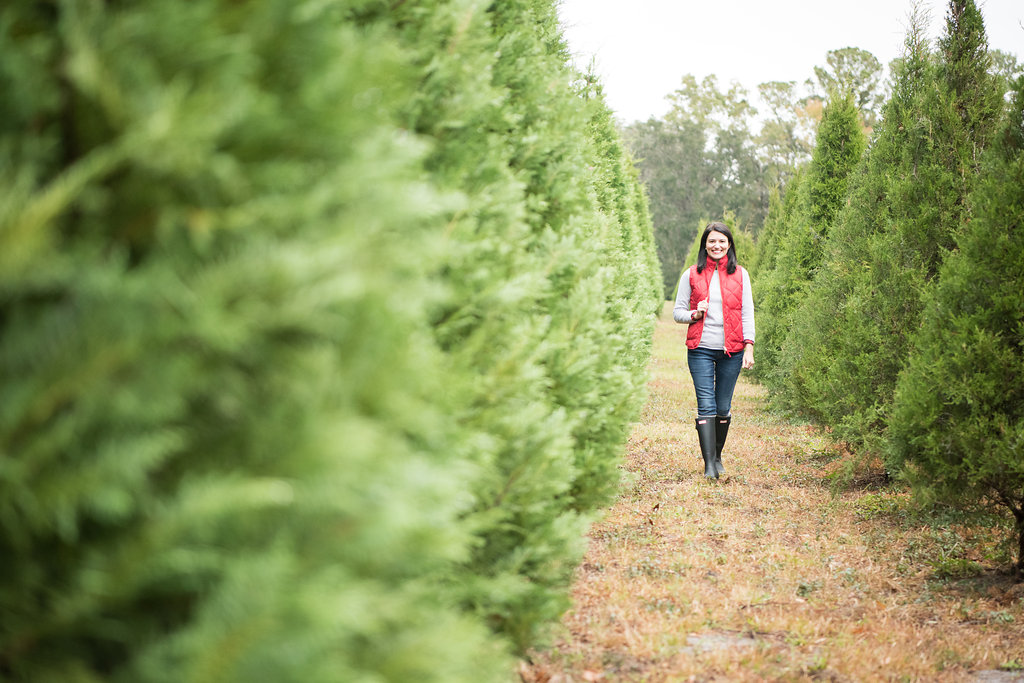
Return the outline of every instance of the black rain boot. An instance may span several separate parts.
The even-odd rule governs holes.
[[[716,476],[724,475],[724,468],[722,464],[721,455],[728,433],[731,420],[731,415],[724,417],[719,416],[715,418],[716,432],[716,449],[715,468]]]
[[[698,434],[701,452],[705,466],[705,470],[704,474],[706,478],[717,478],[714,461],[716,451],[715,416],[708,417],[698,417],[696,420],[696,429]]]

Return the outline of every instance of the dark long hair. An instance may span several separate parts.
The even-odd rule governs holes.
[[[735,272],[738,262],[735,250],[735,242],[730,229],[723,222],[711,222],[705,228],[701,238],[699,251],[697,259],[697,272],[701,274],[706,266],[707,258],[706,242],[711,231],[716,231],[726,236],[729,242],[729,247],[727,253],[727,273],[732,274]]]

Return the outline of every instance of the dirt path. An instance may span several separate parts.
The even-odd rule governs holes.
[[[741,378],[733,405],[734,420],[723,457],[726,474],[720,482],[705,482],[693,421],[695,404],[682,341],[684,328],[673,323],[669,312],[657,324],[647,406],[629,441],[623,495],[590,533],[590,546],[573,586],[573,609],[564,617],[560,636],[553,648],[536,654],[520,673],[526,683],[567,683],[571,681],[704,681],[819,680],[1024,681],[1024,585],[1016,585],[994,569],[1005,565],[995,533],[956,525],[932,526],[914,519],[901,492],[875,484],[833,495],[827,474],[839,465],[840,453],[810,427],[791,425],[765,412],[763,389]]]

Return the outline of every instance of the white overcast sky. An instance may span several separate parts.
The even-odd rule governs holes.
[[[560,0],[559,17],[575,63],[584,69],[593,59],[610,107],[624,123],[665,115],[669,107],[665,98],[678,87],[684,74],[693,74],[698,80],[715,73],[722,88],[735,80],[756,96],[756,84],[768,81],[795,81],[800,84],[813,75],[813,66],[826,64],[827,51],[852,46],[871,52],[884,65],[902,54],[913,0],[655,0]],[[1016,54],[1019,61],[1024,61],[1024,0],[977,0],[985,21],[990,47]],[[928,37],[934,42],[943,32],[948,1],[920,0],[919,6],[929,13]]]

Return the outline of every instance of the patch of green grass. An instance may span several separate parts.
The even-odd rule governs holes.
[[[904,509],[903,503],[889,492],[880,492],[876,493],[867,493],[859,497],[853,504],[854,512],[860,519],[868,520],[880,517],[900,514]]]
[[[811,660],[806,663],[805,668],[806,673],[813,677],[815,674],[819,674],[828,668],[829,658],[827,654],[823,653],[817,653]]]
[[[841,452],[837,449],[832,447],[816,445],[812,445],[806,448],[795,448],[793,452],[794,459],[797,463],[826,464],[835,461],[841,457]]]
[[[986,622],[1005,624],[1014,622],[1015,618],[1012,614],[1005,610],[1001,610],[997,611],[991,611],[986,614]]]
[[[962,579],[976,576],[982,571],[982,567],[976,562],[965,558],[943,557],[931,562],[934,577],[942,579]]]

